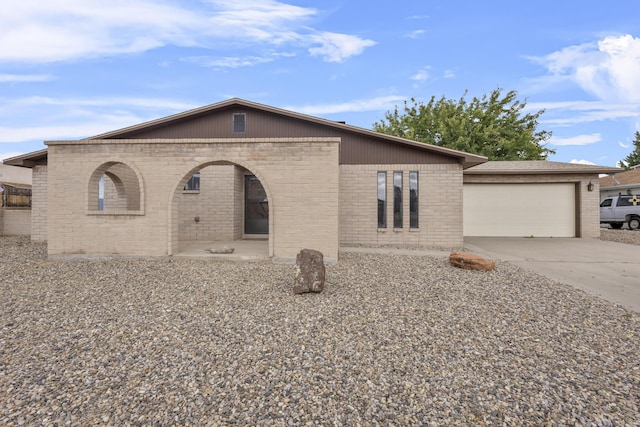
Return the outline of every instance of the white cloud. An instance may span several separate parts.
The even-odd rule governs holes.
[[[206,48],[214,50],[230,46],[237,47],[258,45],[302,47],[330,62],[340,62],[352,56],[361,54],[365,48],[372,46],[376,43],[354,35],[324,32],[310,27],[310,20],[318,15],[318,11],[313,8],[292,5],[273,0],[236,0],[232,2],[220,0],[206,0],[190,3],[189,8],[171,0],[46,0],[21,0],[4,9],[0,17],[0,61],[42,63],[141,52],[164,46],[184,46]]]
[[[423,35],[427,31],[419,29],[421,30],[416,30],[412,31],[404,36],[404,37],[414,39],[416,39]]]
[[[385,96],[362,100],[356,100],[342,103],[294,106],[285,107],[283,108],[305,114],[318,115],[352,112],[374,111],[387,110],[394,107],[397,103],[401,103],[407,98],[400,96]]]
[[[575,124],[586,123],[629,118],[637,118],[640,114],[640,103],[612,103],[600,101],[564,101],[560,102],[534,103],[527,104],[526,111],[538,111],[543,109],[547,112],[540,119],[540,124],[547,124],[557,126],[570,126]]]
[[[22,75],[12,74],[0,74],[0,83],[20,83],[39,82],[43,82],[50,81],[55,79],[55,77],[48,75],[33,74],[31,75],[26,74]]]
[[[312,47],[308,49],[309,53],[313,56],[322,56],[326,62],[341,62],[350,57],[361,54],[365,48],[373,46],[376,44],[374,41],[351,35],[327,32],[323,32],[305,37],[321,46],[317,47]]]
[[[595,165],[597,164],[590,161],[582,159],[583,160],[572,159],[569,163],[575,164],[590,165]]]
[[[168,99],[148,98],[129,98],[59,99],[43,97],[29,97],[8,101],[0,102],[0,143],[12,143],[87,137],[136,124],[170,114],[194,108],[192,104]]]
[[[292,57],[296,55],[293,53],[283,53],[271,52],[263,56],[239,56],[215,57],[203,56],[183,58],[183,61],[194,63],[203,66],[212,68],[218,70],[220,69],[233,68],[249,67],[271,62],[281,57]]]
[[[627,149],[632,145],[630,144],[625,144],[621,142],[618,142],[618,145],[622,148]]]
[[[417,81],[426,81],[429,77],[429,69],[432,67],[424,67],[411,77],[412,80]]]
[[[69,123],[57,125],[43,126],[9,127],[0,127],[0,143],[13,143],[31,141],[39,141],[65,139],[69,138],[74,139],[87,137],[100,134],[109,131],[133,125],[142,121],[138,117],[125,115],[105,117],[95,117],[93,121],[89,122],[81,122]]]
[[[609,36],[597,42],[587,43],[567,47],[543,57],[531,59],[544,65],[549,72],[548,81],[571,80],[584,90],[603,100],[613,102],[640,102],[640,81],[637,77],[640,73],[640,39],[629,35]]]
[[[452,70],[445,70],[443,77],[443,78],[447,79],[451,78],[455,78],[455,72]]]
[[[601,134],[595,133],[596,134],[580,135],[566,138],[552,137],[549,141],[550,144],[557,146],[589,145],[601,141]]]

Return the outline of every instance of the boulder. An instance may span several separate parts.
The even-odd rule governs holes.
[[[486,260],[482,257],[476,254],[461,252],[452,252],[449,259],[451,265],[461,268],[469,270],[473,270],[488,271],[495,269],[495,262]]]
[[[303,249],[297,254],[296,261],[296,266],[293,290],[294,294],[298,294],[312,292],[322,292],[325,280],[325,266],[323,260],[323,254],[317,250],[307,249]]]

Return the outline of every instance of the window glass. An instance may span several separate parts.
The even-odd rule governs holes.
[[[610,207],[612,204],[612,199],[605,199],[605,200],[601,202],[600,207]]]
[[[622,196],[624,197],[619,197],[617,202],[617,206],[630,206],[633,204],[629,201],[630,197]]]
[[[409,173],[410,207],[410,228],[418,228],[419,226],[418,218],[419,218],[418,211],[419,213],[418,198],[418,171]]]
[[[377,177],[377,199],[378,221],[378,228],[387,228],[386,217],[386,172],[378,172]]]
[[[640,204],[640,196],[623,196],[618,198],[617,206],[639,206]]]
[[[402,184],[403,176],[402,172],[394,172],[393,175],[394,200],[393,213],[394,228],[403,228],[402,203]]]
[[[233,116],[233,133],[236,134],[241,134],[246,132],[246,114],[244,113],[234,113]]]
[[[185,184],[184,190],[200,190],[200,172],[196,172],[189,180],[186,185]]]

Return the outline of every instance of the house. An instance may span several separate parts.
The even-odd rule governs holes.
[[[628,170],[622,170],[599,179],[600,191],[600,196],[601,200],[607,197],[618,195],[619,193],[630,195],[640,195],[640,165],[637,165]]]
[[[575,218],[570,228],[564,223],[563,234],[579,237],[599,237],[598,192],[592,191],[599,173],[612,173],[616,168],[577,165],[548,167],[532,161],[521,171],[516,163],[489,162],[485,157],[387,135],[344,124],[239,99],[233,99],[153,121],[80,140],[46,142],[48,149],[8,159],[5,163],[34,168],[34,201],[47,223],[33,222],[33,237],[48,242],[49,255],[89,254],[174,255],[194,241],[229,241],[251,238],[266,239],[271,258],[293,259],[302,247],[320,250],[327,260],[337,260],[340,246],[386,246],[460,248],[463,244],[463,227],[480,234],[502,233],[501,227],[480,231],[462,215],[495,222],[496,218],[485,212],[463,208],[479,200],[498,198],[486,207],[502,212],[505,205],[522,206],[525,201],[540,212],[564,197],[571,199],[556,211]],[[552,231],[524,227],[517,232],[523,235],[552,235]],[[545,190],[554,191],[562,187],[550,202]],[[523,195],[522,201],[504,200],[515,194]],[[528,218],[524,225],[538,223]],[[484,166],[499,163],[506,167]]]

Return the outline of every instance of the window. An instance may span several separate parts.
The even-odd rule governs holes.
[[[418,228],[419,226],[418,218],[419,218],[418,211],[419,213],[418,194],[418,171],[414,172],[409,172],[409,181],[410,199],[409,203],[410,221],[410,228]]]
[[[185,185],[183,190],[187,191],[190,190],[200,190],[200,172],[197,172],[193,174],[193,175]]]
[[[246,131],[246,114],[244,113],[234,113],[233,116],[233,133],[236,134],[244,134]]]
[[[386,217],[386,172],[378,172],[377,177],[377,198],[378,220],[378,228],[387,228]]]
[[[138,175],[130,166],[123,163],[114,161],[105,163],[94,171],[89,180],[87,206],[89,214],[108,215],[144,215],[144,192]]]
[[[394,200],[393,211],[393,216],[394,228],[403,228],[403,222],[402,189],[403,173],[401,172],[394,172],[393,175]]]
[[[640,205],[640,197],[636,196],[622,196],[618,198],[618,200],[616,206],[636,206]]]
[[[605,199],[602,203],[601,201],[600,207],[611,207],[612,205],[612,199]]]

